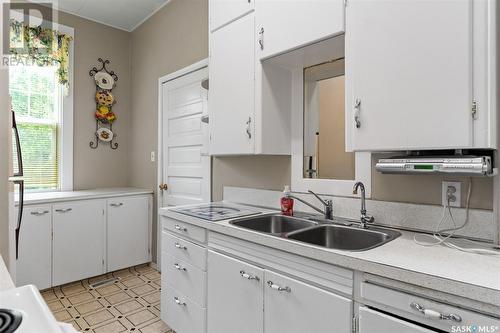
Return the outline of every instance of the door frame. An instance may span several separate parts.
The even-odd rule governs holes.
[[[162,90],[163,84],[189,74],[208,67],[209,62],[208,57],[202,60],[185,67],[181,69],[163,76],[158,79],[158,128],[157,157],[157,180],[155,189],[156,197],[157,240],[157,258],[156,262],[157,268],[159,271],[161,267],[161,228],[159,214],[159,209],[161,208],[162,198],[162,193],[159,189],[159,185],[162,183],[163,177],[163,113],[162,115],[163,97]],[[210,180],[210,187],[211,185],[211,178]]]

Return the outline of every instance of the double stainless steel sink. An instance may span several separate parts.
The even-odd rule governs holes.
[[[230,224],[243,228],[313,245],[326,248],[353,251],[365,251],[382,245],[400,236],[399,232],[389,229],[373,227],[366,228],[361,228],[357,223],[348,220],[338,219],[333,221],[310,218],[301,218],[285,216],[277,214],[248,217],[231,221]]]

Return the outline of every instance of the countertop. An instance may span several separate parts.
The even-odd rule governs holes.
[[[96,199],[114,197],[118,197],[136,195],[152,194],[154,192],[150,189],[148,189],[129,187],[124,187],[122,188],[106,188],[86,190],[70,191],[58,191],[50,192],[30,193],[26,193],[24,199],[25,206],[26,205],[49,203],[88,199]],[[17,204],[17,197],[16,202]]]
[[[8,271],[4,261],[3,260],[2,256],[0,256],[0,291],[10,289],[15,287],[15,286]]]
[[[413,239],[415,233],[400,231],[402,235],[391,242],[370,250],[359,252],[353,252],[329,249],[278,237],[233,226],[226,220],[215,222],[210,222],[173,212],[166,208],[161,208],[159,214],[180,220],[220,233],[324,262],[360,271],[467,298],[500,307],[500,256],[483,255],[467,253],[441,246],[426,247],[416,244]],[[262,209],[263,213],[273,211]]]

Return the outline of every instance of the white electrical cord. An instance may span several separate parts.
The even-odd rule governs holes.
[[[414,235],[414,240],[418,245],[425,246],[432,246],[443,245],[453,249],[465,252],[488,255],[500,255],[500,251],[496,251],[488,248],[464,248],[452,243],[450,238],[454,236],[455,232],[465,227],[469,222],[469,216],[470,200],[472,188],[472,180],[469,176],[466,204],[465,222],[460,226],[458,228],[450,206],[451,193],[447,191],[447,202],[443,209],[443,213],[436,227],[435,232],[431,235],[423,234],[417,235],[419,234]],[[440,229],[442,224],[449,218],[454,226],[451,228]],[[417,236],[429,238],[434,242],[421,241],[417,240]],[[465,241],[473,243],[476,245],[482,245],[477,242],[465,239],[461,239],[461,241]],[[444,237],[443,233],[449,232],[449,234]],[[449,217],[445,214],[449,212]]]

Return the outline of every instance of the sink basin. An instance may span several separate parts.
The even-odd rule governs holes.
[[[318,223],[313,221],[292,217],[280,215],[265,215],[261,216],[257,216],[236,220],[230,221],[230,223],[236,226],[261,232],[278,235],[282,235],[291,232],[311,227],[317,225]]]
[[[363,251],[377,247],[386,243],[400,236],[400,232],[378,228],[363,229],[356,227],[337,225],[321,225],[319,226],[289,233],[287,238],[327,248],[352,251]]]

